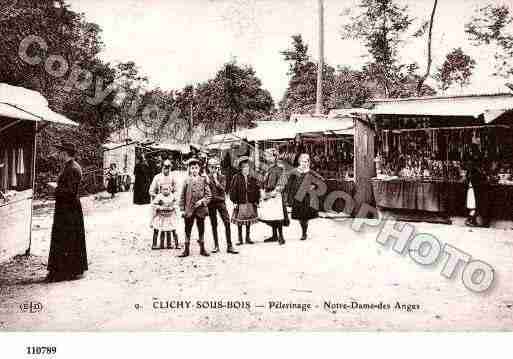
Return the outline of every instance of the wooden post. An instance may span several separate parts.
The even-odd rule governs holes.
[[[316,115],[323,115],[323,99],[322,86],[323,78],[324,56],[324,9],[323,0],[318,0],[319,12],[319,35],[319,56],[317,72],[317,83],[316,106]]]
[[[374,205],[374,198],[370,179],[376,176],[374,160],[375,134],[373,129],[363,122],[359,120],[355,120],[355,135],[354,144],[355,148],[354,153],[354,171],[356,188],[355,199],[356,205],[355,210],[357,211],[363,203]]]
[[[25,253],[26,256],[30,255],[31,250],[32,234],[33,209],[33,205],[35,193],[36,175],[36,159],[37,143],[36,139],[37,133],[37,122],[34,122],[33,142],[32,153],[32,166],[31,171],[32,193],[32,197],[30,200],[30,204],[29,237],[29,244],[27,249]]]
[[[255,169],[257,172],[259,167],[260,161],[260,157],[259,159],[260,154],[259,149],[259,142],[255,140],[254,145],[254,149],[255,165]]]

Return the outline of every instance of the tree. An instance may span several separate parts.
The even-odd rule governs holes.
[[[249,66],[241,66],[234,61],[230,61],[223,65],[214,78],[205,81],[195,86],[187,86],[174,93],[173,111],[168,112],[168,120],[163,129],[170,130],[178,141],[188,141],[199,128],[208,133],[229,132],[236,130],[240,127],[251,127],[257,119],[264,118],[270,114],[274,108],[274,103],[269,91],[263,88],[261,81],[257,76],[253,68]]]
[[[288,75],[292,76],[299,75],[303,66],[310,60],[310,56],[308,54],[308,46],[303,41],[301,34],[296,34],[292,36],[292,48],[286,49],[288,50],[281,51],[281,55],[284,56],[285,61],[289,62],[289,70]]]
[[[465,24],[465,30],[475,45],[491,45],[495,46],[495,71],[494,76],[500,76],[506,78],[510,77],[513,73],[513,17],[510,8],[505,5],[488,5],[479,8],[469,23]]]
[[[401,70],[403,66],[399,64],[398,57],[398,51],[399,47],[402,42],[402,36],[406,33],[413,21],[413,20],[407,13],[407,6],[402,7],[396,4],[395,0],[360,0],[359,8],[360,12],[356,15],[350,16],[350,21],[343,26],[341,35],[343,39],[357,39],[362,40],[369,53],[371,60],[365,65],[365,71],[376,80],[383,89],[385,97],[389,97],[393,90],[392,88],[397,81],[397,75]],[[351,9],[347,9],[346,13],[351,15]]]
[[[418,82],[417,89],[417,93],[419,97],[422,92],[423,86],[426,80],[429,76],[431,72],[432,60],[432,40],[433,26],[437,8],[438,0],[434,0],[433,6],[429,22],[425,23],[424,27],[429,27],[427,39],[427,59],[426,70],[423,76],[421,76]],[[421,35],[417,32],[415,36]]]
[[[447,56],[442,66],[438,68],[437,72],[434,77],[440,84],[440,88],[445,91],[455,83],[457,84],[462,88],[468,84],[473,73],[473,70],[476,62],[470,56],[465,54],[461,48],[457,48],[452,50]]]
[[[108,94],[101,103],[91,104],[87,98],[94,97],[96,88],[93,80],[88,88],[78,88],[67,83],[72,78],[74,69],[81,69],[80,79],[84,80],[84,72],[92,74],[92,80],[101,78],[106,86],[117,78],[117,70],[97,57],[104,45],[101,38],[101,28],[96,24],[86,21],[83,14],[73,12],[64,0],[43,0],[39,1],[19,0],[2,3],[0,47],[3,49],[0,53],[0,82],[23,87],[37,91],[47,98],[51,108],[80,123],[78,128],[50,124],[39,128],[37,139],[38,150],[37,157],[37,183],[56,176],[57,170],[55,165],[48,157],[52,146],[64,140],[73,141],[80,150],[80,163],[86,167],[92,165],[101,166],[102,159],[101,146],[115,126],[115,121],[119,114],[119,108],[113,105],[114,94]],[[38,56],[42,61],[30,65],[20,53],[21,44],[32,37],[40,38],[40,43],[33,43],[25,50],[29,57]],[[65,64],[54,65],[49,68],[47,61],[51,56],[60,58]]]
[[[281,52],[285,61],[289,62],[289,73],[290,78],[288,86],[283,98],[279,104],[281,112],[289,116],[293,113],[313,113],[315,108],[316,98],[317,72],[317,64],[311,61],[308,52],[308,46],[304,43],[301,35],[292,35],[292,47]],[[333,91],[335,80],[335,69],[328,65],[324,65],[323,72],[323,109],[329,109],[329,98]]]
[[[222,69],[218,72],[214,81],[217,89],[222,83],[224,104],[228,114],[228,118],[232,124],[231,128],[234,132],[240,124],[246,127],[251,126],[258,114],[263,114],[268,115],[274,107],[274,103],[269,92],[261,88],[261,80],[257,77],[253,68],[249,66],[239,66],[234,60],[225,64]]]
[[[335,76],[333,90],[328,99],[329,108],[349,108],[362,106],[372,95],[372,91],[367,82],[364,73],[360,71],[353,70],[347,67],[339,67]]]
[[[165,91],[159,88],[155,88],[148,91],[141,95],[141,100],[137,117],[137,126],[145,135],[145,137],[158,141],[167,140],[172,140],[176,142],[183,142],[186,140],[183,128],[178,131],[177,124],[179,116],[179,111],[174,91]]]
[[[141,116],[137,116],[140,111],[145,110],[142,106],[142,96],[148,83],[147,77],[141,74],[139,69],[133,61],[121,62],[115,66],[115,78],[116,90],[115,104],[119,109],[118,116],[116,116],[116,124],[117,129],[123,129],[136,124],[136,120],[142,118]]]
[[[2,36],[0,40],[1,51],[0,56],[0,80],[16,86],[21,86],[41,92],[52,103],[58,106],[64,101],[59,100],[62,95],[61,88],[66,79],[65,75],[60,77],[51,75],[44,65],[44,61],[50,55],[57,55],[62,56],[69,66],[76,63],[81,64],[96,57],[103,46],[100,36],[100,28],[95,24],[86,22],[83,15],[71,11],[64,1],[44,0],[40,1],[21,0],[8,3],[1,13],[9,14],[2,22]],[[38,55],[43,60],[40,64],[34,65],[27,63],[19,54],[20,44],[30,36],[36,36],[45,42],[47,49],[34,45],[29,48],[27,52],[32,56]]]

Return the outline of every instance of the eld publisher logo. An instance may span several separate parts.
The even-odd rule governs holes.
[[[26,313],[38,313],[42,311],[43,307],[42,303],[38,302],[34,302],[30,301],[31,302],[27,302],[20,304],[20,308],[21,312]]]

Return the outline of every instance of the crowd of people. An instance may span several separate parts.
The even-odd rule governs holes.
[[[161,172],[152,177],[143,155],[139,157],[135,167],[134,204],[151,204],[150,226],[153,230],[152,249],[182,249],[177,232],[181,222],[184,227],[185,236],[183,251],[178,257],[189,257],[192,231],[196,223],[200,255],[209,256],[205,246],[205,220],[209,216],[214,244],[213,253],[220,251],[218,231],[218,213],[224,226],[227,253],[237,254],[232,241],[231,224],[237,225],[238,234],[237,245],[252,244],[251,226],[260,221],[272,228],[272,235],[263,241],[285,244],[284,228],[290,225],[287,204],[292,207],[291,217],[299,222],[302,230],[301,240],[307,240],[309,221],[319,216],[317,209],[312,207],[308,192],[300,199],[296,194],[304,183],[316,183],[312,177],[322,180],[318,174],[310,169],[310,156],[306,153],[297,154],[297,167],[289,171],[279,164],[278,150],[268,148],[265,152],[265,172],[257,174],[250,164],[248,156],[240,156],[232,162],[220,161],[216,158],[207,159],[203,156],[194,156],[187,161],[187,176],[180,189],[172,171],[173,164],[169,159],[162,162]],[[81,277],[88,267],[83,214],[79,196],[79,190],[82,174],[81,168],[75,160],[76,149],[73,144],[64,143],[55,147],[64,166],[57,183],[48,183],[55,193],[56,199],[47,277],[48,281],[70,280]],[[226,200],[228,196],[234,205],[231,217],[228,211]]]
[[[298,220],[302,229],[301,241],[307,239],[308,221],[318,216],[317,209],[311,206],[308,193],[299,201],[295,195],[303,183],[316,183],[305,176],[321,177],[315,172],[310,170],[310,156],[305,153],[297,155],[298,166],[291,171],[287,171],[279,162],[279,155],[276,149],[271,148],[265,151],[266,171],[257,174],[251,166],[248,156],[244,155],[232,160],[212,158],[208,160],[201,156],[194,156],[187,161],[187,176],[181,188],[177,189],[177,182],[172,173],[172,163],[168,160],[164,161],[161,172],[154,177],[147,190],[144,169],[144,159],[140,158],[135,169],[134,204],[151,204],[152,212],[150,225],[153,229],[152,249],[181,248],[177,233],[180,212],[183,222],[185,235],[183,252],[180,257],[189,256],[192,229],[196,223],[201,256],[209,256],[204,244],[205,240],[205,219],[209,216],[214,244],[213,252],[219,252],[218,214],[223,224],[226,242],[227,253],[237,254],[232,241],[231,223],[237,227],[237,245],[252,244],[251,229],[252,225],[258,222],[266,223],[272,230],[272,235],[263,241],[285,244],[283,228],[290,225],[287,204],[292,207],[291,218]],[[230,217],[226,202],[228,197],[233,204],[233,211]]]

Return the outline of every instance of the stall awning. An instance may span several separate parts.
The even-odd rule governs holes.
[[[235,142],[246,138],[249,142],[257,141],[289,140],[294,138],[298,135],[329,135],[333,134],[340,135],[354,135],[354,125],[352,116],[345,116],[337,118],[302,118],[295,121],[259,121],[256,128],[240,130],[234,133],[216,135],[212,137],[209,142],[209,146],[214,146],[215,144]]]
[[[48,106],[48,101],[38,92],[19,87],[8,85],[9,84],[0,83],[0,116],[15,119],[35,121],[46,121],[61,124],[78,126],[77,123],[51,110]]]
[[[360,114],[387,115],[437,116],[450,117],[470,117],[477,118],[482,115],[485,123],[490,123],[508,111],[513,110],[513,94],[486,94],[484,95],[467,95],[443,97],[429,97],[398,99],[391,99],[373,100],[369,101],[371,108],[358,108],[334,110],[330,112],[330,117]]]
[[[169,151],[180,152],[186,154],[190,152],[190,146],[186,144],[166,143],[157,143],[146,147],[156,150],[165,150]]]
[[[342,116],[335,118],[330,118],[321,120],[315,119],[305,119],[298,121],[297,126],[297,133],[302,135],[306,135],[311,134],[311,135],[322,134],[354,135],[354,118],[351,116]]]

